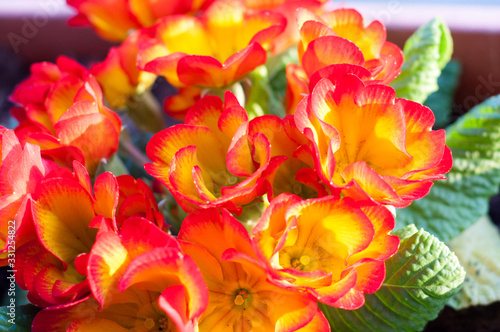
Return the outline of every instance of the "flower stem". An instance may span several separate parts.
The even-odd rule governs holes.
[[[120,141],[120,145],[119,148],[125,153],[129,155],[133,162],[137,164],[139,167],[144,168],[145,163],[150,163],[150,161],[146,155],[142,152],[129,140],[124,139]]]

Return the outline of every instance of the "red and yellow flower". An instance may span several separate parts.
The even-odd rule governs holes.
[[[124,221],[130,217],[141,217],[146,219],[157,225],[161,229],[165,228],[164,218],[160,211],[154,195],[150,188],[142,179],[135,179],[129,175],[121,175],[116,178],[117,180],[119,191],[118,203],[116,208],[115,219],[119,228]]]
[[[315,0],[289,0],[285,1],[279,0],[280,1],[272,0],[268,1],[256,0],[246,0],[245,4],[247,8],[260,9],[271,9],[275,12],[282,14],[286,19],[286,26],[284,31],[272,41],[272,45],[270,50],[273,55],[277,55],[295,45],[300,41],[300,36],[296,18],[296,12],[298,8],[305,8],[319,15],[324,13],[325,1]]]
[[[325,78],[318,82],[311,94],[300,102],[294,115],[297,128],[311,141],[318,176],[334,192],[336,191],[360,201],[373,202],[401,207],[409,205],[413,200],[421,198],[427,194],[430,189],[433,180],[442,179],[452,166],[451,152],[445,144],[445,130],[433,131],[434,115],[429,108],[411,101],[395,98],[395,90],[387,86],[376,84],[366,86],[356,75],[347,74],[335,84]]]
[[[91,71],[101,86],[105,97],[111,107],[115,108],[121,108],[126,106],[128,101],[133,95],[142,93],[150,87],[156,78],[153,74],[141,71],[137,68],[136,59],[139,50],[137,45],[139,32],[134,32],[118,47],[111,48],[105,60],[92,66]]]
[[[108,158],[117,151],[119,136],[121,129],[121,121],[115,113],[103,105],[102,93],[98,83],[88,70],[71,59],[64,57],[59,57],[55,64],[45,62],[34,64],[31,68],[31,76],[17,86],[11,97],[13,101],[22,106],[13,109],[13,114],[21,124],[15,129],[17,135],[23,143],[28,142],[42,146],[42,156],[57,161],[61,164],[71,166],[71,160],[75,159],[81,162],[85,161],[85,165],[89,172],[93,174],[102,158]]]
[[[0,240],[0,252],[1,266],[8,263],[7,257],[9,249],[9,242],[12,253],[12,248],[19,247],[33,239],[37,238],[31,217],[31,198],[40,182],[53,170],[59,168],[56,164],[41,157],[39,147],[28,143],[22,147],[13,130],[8,129],[0,126]]]
[[[294,291],[268,283],[266,272],[257,259],[248,234],[245,228],[225,210],[221,215],[217,209],[207,209],[194,212],[186,218],[181,228],[178,238],[185,253],[191,256],[200,269],[208,288],[209,294],[209,304],[199,321],[199,331],[296,331],[305,327],[310,323],[322,327],[319,331],[329,331],[328,324],[322,314],[318,313],[316,301],[306,293]]]
[[[383,206],[361,207],[350,198],[339,199],[329,196],[315,199],[301,200],[297,195],[283,194],[272,201],[253,231],[253,242],[260,258],[266,263],[274,283],[287,289],[291,287],[308,292],[321,302],[331,306],[347,309],[356,309],[364,305],[364,293],[373,293],[379,289],[385,277],[385,268],[384,261],[397,251],[399,244],[399,237],[388,234],[394,227],[394,216]]]
[[[166,17],[158,21],[153,27],[145,29],[138,60],[141,69],[163,76],[173,85],[178,87],[195,85],[199,87],[218,88],[227,86],[239,80],[245,75],[260,65],[264,64],[267,58],[266,49],[269,49],[272,40],[284,30],[286,21],[280,14],[269,11],[247,11],[241,1],[217,0],[199,17],[180,15]]]
[[[130,31],[153,25],[158,18],[178,14],[182,14],[199,10],[207,7],[214,0],[173,0],[165,1],[143,0],[67,0],[68,5],[74,7],[79,13],[68,22],[74,26],[86,26],[91,25],[101,37],[114,41],[121,41],[126,39]]]
[[[153,136],[145,150],[152,163],[146,165],[146,171],[166,185],[182,208],[187,212],[200,208],[225,207],[239,214],[243,205],[250,204],[269,190],[268,181],[285,158],[281,156],[271,157],[271,147],[268,139],[261,133],[250,134],[247,113],[240,105],[232,93],[226,92],[224,104],[217,96],[207,96],[196,103],[188,112],[185,123],[173,126]]]
[[[319,16],[306,9],[300,9],[297,13],[301,41],[298,46],[299,59],[302,65],[289,64],[286,71],[288,85],[285,99],[286,111],[291,115],[304,94],[309,94],[317,81],[318,77],[312,82],[314,75],[325,78],[337,72],[346,70],[363,76],[363,80],[387,84],[399,75],[404,59],[402,51],[394,44],[386,41],[386,29],[379,21],[374,21],[365,27],[363,17],[355,9],[339,9],[325,13]],[[366,71],[356,67],[365,67]]]
[[[388,83],[398,76],[404,59],[401,49],[394,44],[386,41],[386,30],[382,23],[374,21],[365,27],[363,18],[360,13],[353,9],[344,8],[325,13],[319,16],[305,9],[300,10],[297,15],[299,23],[302,42],[298,45],[299,58],[306,72],[310,76],[318,70],[329,65],[339,63],[348,63],[363,66],[371,71],[373,78]]]
[[[80,331],[97,330],[128,331],[132,329],[141,331],[154,330],[193,332],[198,330],[198,319],[208,304],[208,292],[202,276],[191,258],[183,254],[176,239],[162,231],[155,225],[142,217],[132,217],[124,221],[119,231],[109,229],[103,222],[88,258],[87,273],[93,296],[70,304],[48,308],[37,315],[32,326],[40,331]],[[88,319],[82,312],[93,317]]]
[[[322,196],[327,194],[326,188],[317,181],[317,177],[314,171],[314,162],[310,150],[306,145],[308,142],[307,138],[297,130],[293,121],[293,117],[289,115],[283,119],[273,115],[264,115],[252,119],[249,123],[249,135],[253,136],[257,134],[263,135],[269,140],[271,149],[270,154],[271,158],[282,158],[283,161],[275,173],[269,180],[272,189],[271,193],[268,197],[269,200],[282,193],[293,193],[298,195],[303,198],[308,198]],[[314,178],[314,181],[309,180],[312,174]]]
[[[58,304],[68,303],[80,299],[89,294],[86,267],[89,253],[96,239],[97,229],[101,223],[106,223],[116,229],[114,218],[115,209],[118,202],[118,187],[115,177],[110,173],[104,173],[98,176],[93,187],[93,193],[89,176],[83,166],[75,161],[74,168],[74,174],[64,167],[54,171],[37,185],[33,194],[33,203],[32,212],[37,238],[18,248],[16,255],[18,271],[15,278],[20,287],[29,291],[28,297],[32,303],[42,307]]]

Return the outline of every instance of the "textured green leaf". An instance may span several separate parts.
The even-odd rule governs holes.
[[[450,31],[444,22],[440,18],[436,18],[419,28],[406,42],[404,48],[405,61],[402,68],[401,74],[390,84],[396,91],[398,97],[412,100],[421,103],[423,103],[431,93],[438,90],[438,85],[437,81],[443,68],[450,61],[453,48],[453,44]]]
[[[456,309],[462,309],[471,306],[482,305],[486,305],[500,300],[500,233],[498,228],[491,221],[488,216],[483,216],[480,220],[470,227],[449,243],[449,247],[457,256],[459,260],[464,267],[466,272],[466,277],[462,289],[447,303]]]
[[[322,309],[330,323],[333,331],[418,331],[424,328],[428,321],[435,319],[450,297],[458,291],[465,277],[465,273],[456,256],[450,251],[446,245],[424,230],[418,230],[413,224],[394,233],[401,238],[400,248],[396,254],[386,262],[386,278],[382,286],[376,293],[365,295],[366,299],[364,306],[357,310],[349,311],[321,305]]]
[[[35,315],[42,309],[28,303],[29,305],[15,306],[15,310],[5,306],[0,307],[1,316],[0,314],[0,331],[19,332],[27,332],[31,331],[31,325]],[[16,324],[11,324],[14,322]]]
[[[489,198],[497,193],[500,182],[500,96],[495,96],[475,107],[447,129],[447,144],[452,150],[454,161],[453,169],[447,175],[448,179],[436,181],[430,192],[425,198],[415,201],[409,207],[397,211],[396,228],[411,224],[422,227],[442,240],[448,242],[470,226],[482,216],[487,214]]]
[[[459,82],[459,77],[461,73],[461,66],[459,62],[452,60],[444,67],[438,80],[439,89],[430,95],[424,103],[424,105],[430,108],[433,112],[435,116],[435,123],[434,128],[443,128],[449,124],[453,105],[454,95]]]

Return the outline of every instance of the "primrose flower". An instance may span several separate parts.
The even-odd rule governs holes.
[[[249,123],[249,135],[253,136],[257,134],[263,135],[269,140],[271,148],[270,154],[271,158],[282,158],[284,159],[273,176],[268,179],[272,189],[272,195],[268,196],[269,200],[282,193],[294,193],[303,198],[309,198],[327,195],[327,190],[318,180],[314,172],[314,163],[311,152],[306,145],[308,142],[306,136],[299,132],[295,126],[292,116],[288,116],[283,119],[273,115],[264,115],[252,119]],[[310,181],[311,174],[313,174],[314,181]]]
[[[265,270],[258,261],[247,232],[244,227],[225,210],[221,213],[215,209],[206,209],[194,212],[185,219],[181,227],[178,238],[185,253],[192,257],[198,266],[208,287],[209,295],[209,302],[207,308],[200,318],[199,323],[199,331],[296,331],[310,323],[323,328],[318,331],[328,331],[329,327],[324,317],[317,309],[317,302],[306,293],[293,291],[271,284],[267,279],[267,275]]]
[[[356,75],[347,74],[335,84],[327,79],[321,79],[309,96],[301,101],[294,116],[297,127],[312,143],[317,174],[322,181],[329,186],[332,192],[336,191],[360,201],[372,202],[400,207],[408,206],[413,200],[421,198],[429,192],[433,180],[442,179],[452,166],[451,152],[445,144],[445,130],[433,131],[434,115],[430,109],[412,101],[396,98],[394,89],[384,85],[375,84],[366,86]]]
[[[208,292],[202,276],[191,258],[183,254],[176,239],[161,230],[155,225],[141,217],[133,217],[125,220],[118,233],[102,223],[96,241],[91,250],[88,260],[87,272],[93,296],[68,304],[48,308],[40,312],[34,319],[33,328],[38,331],[101,331],[105,330],[116,331],[176,331],[191,332],[198,331],[198,319],[208,304]],[[89,313],[93,318],[88,318]]]
[[[161,17],[192,12],[205,8],[214,0],[170,0],[166,1],[144,0],[67,0],[68,5],[74,7],[78,12],[76,16],[69,20],[69,24],[75,26],[86,26],[91,25],[101,37],[114,41],[121,41],[126,39],[130,31],[153,25],[156,20]]]
[[[38,238],[23,245],[16,252],[18,271],[15,278],[21,288],[28,290],[30,301],[41,307],[71,302],[80,299],[89,294],[89,288],[87,279],[86,264],[90,251],[96,239],[97,229],[101,223],[109,223],[115,230],[114,213],[118,199],[118,188],[115,177],[110,173],[104,173],[98,176],[92,190],[89,175],[81,164],[74,162],[74,174],[64,167],[52,172],[38,184],[33,194],[32,218]]]
[[[318,15],[306,9],[298,9],[297,16],[301,40],[298,45],[299,59],[302,65],[290,64],[286,67],[287,85],[285,104],[287,113],[292,114],[304,94],[309,94],[317,81],[330,75],[336,75],[340,72],[348,71],[356,74],[369,84],[376,83],[382,83],[387,84],[399,75],[404,59],[402,51],[394,44],[386,41],[386,29],[379,21],[374,21],[365,27],[362,16],[355,9],[339,9]]]
[[[139,70],[136,65],[136,58],[139,50],[137,45],[139,32],[134,32],[118,47],[111,48],[106,58],[103,62],[93,65],[91,71],[103,89],[104,95],[111,107],[116,108],[123,108],[134,94],[140,94],[151,86],[156,78],[156,75]]]
[[[273,0],[269,1],[251,0],[246,0],[246,6],[250,8],[270,9],[281,14],[286,18],[287,22],[285,29],[281,34],[274,39],[272,43],[271,52],[273,55],[277,55],[282,52],[295,45],[300,41],[300,36],[296,18],[296,12],[298,8],[305,8],[318,15],[322,14],[324,10],[325,1],[311,0],[299,0],[277,1]]]
[[[130,217],[141,217],[146,219],[157,225],[161,230],[165,226],[163,215],[160,213],[158,205],[152,191],[146,183],[141,179],[135,179],[129,175],[121,175],[116,178],[119,190],[118,205],[117,203],[115,218],[119,228],[124,221]]]
[[[247,11],[241,1],[217,0],[205,11],[201,17],[195,17],[184,15],[178,15],[162,18],[152,27],[144,29],[138,60],[139,68],[163,76],[173,85],[179,87],[190,85],[208,88],[219,88],[227,86],[239,80],[245,75],[266,62],[267,56],[266,51],[270,46],[271,41],[285,29],[286,19],[278,13],[267,11]]]
[[[102,93],[98,83],[88,70],[73,60],[65,57],[59,57],[55,64],[45,62],[34,64],[31,68],[31,76],[17,86],[11,97],[13,101],[21,106],[13,109],[12,113],[20,123],[15,130],[22,143],[28,142],[42,146],[42,156],[59,162],[63,165],[72,164],[63,158],[69,156],[81,162],[84,160],[87,170],[93,174],[102,158],[108,158],[117,151],[119,136],[121,129],[121,121],[115,113],[103,105]]]
[[[373,79],[380,80],[384,83],[388,83],[398,76],[404,59],[401,49],[394,44],[386,41],[386,30],[382,23],[374,21],[365,27],[363,18],[360,13],[353,9],[344,8],[325,13],[319,16],[306,9],[299,10],[297,14],[302,42],[298,45],[299,58],[309,76],[316,71],[322,68],[335,63],[348,63],[363,66],[371,71]]]
[[[284,157],[280,156],[272,157],[269,140],[261,133],[249,134],[247,113],[240,105],[232,93],[226,91],[224,104],[217,96],[207,96],[199,101],[189,110],[184,124],[175,125],[153,136],[145,149],[152,163],[145,165],[146,171],[165,185],[180,205],[188,213],[198,208],[225,207],[236,213],[240,213],[243,205],[249,204],[268,191],[269,186],[267,179],[271,178]]]
[[[7,255],[9,242],[15,243],[18,248],[36,237],[36,235],[31,218],[31,197],[39,183],[53,170],[59,167],[51,161],[43,159],[40,154],[40,147],[27,143],[22,147],[13,130],[8,129],[0,126],[0,239],[0,259],[2,259],[2,265],[8,264]]]
[[[394,217],[384,206],[361,207],[350,198],[339,199],[329,196],[315,199],[301,200],[297,195],[283,194],[273,200],[253,230],[253,242],[260,258],[267,264],[274,283],[288,289],[291,285],[299,290],[307,291],[321,302],[331,306],[347,309],[356,309],[364,305],[364,293],[373,293],[379,289],[385,277],[385,268],[384,261],[398,251],[399,237],[387,234],[394,228]]]

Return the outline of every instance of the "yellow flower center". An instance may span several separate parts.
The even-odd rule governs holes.
[[[301,258],[292,258],[290,262],[290,264],[293,268],[298,269],[302,269],[306,267],[311,261],[311,259],[310,257],[306,255],[303,255],[299,257]]]
[[[311,259],[309,256],[305,255],[304,255],[300,257],[300,263],[303,265],[308,265],[310,263]]]
[[[234,304],[237,306],[241,306],[248,302],[249,296],[250,295],[248,291],[245,289],[239,289],[236,293],[236,295],[234,299]]]
[[[319,259],[318,247],[305,247],[288,246],[279,251],[279,266],[283,268],[291,268],[303,271],[311,271],[315,270],[322,269]]]

